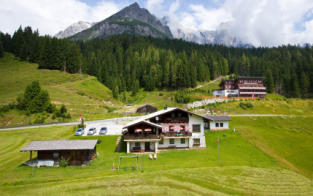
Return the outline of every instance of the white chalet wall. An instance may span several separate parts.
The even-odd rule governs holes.
[[[191,114],[193,115],[189,114],[189,127],[191,128],[191,132],[193,127],[192,125],[195,125],[200,124],[200,128],[201,132],[192,132],[192,136],[204,136],[204,122],[202,117],[197,116],[193,114]]]
[[[185,138],[185,144],[181,144],[181,138],[174,138],[174,144],[171,144],[169,143],[171,138],[164,138],[164,143],[162,144],[158,144],[158,147],[161,148],[168,148],[168,146],[173,145],[175,145],[177,147],[183,147],[188,148],[189,146],[189,138]]]
[[[228,121],[210,121],[210,130],[213,129],[215,130],[222,129],[220,130],[225,129],[229,129],[229,125]],[[223,123],[223,127],[220,127],[220,122],[221,123]],[[218,123],[219,125],[219,127],[216,127],[216,123]]]

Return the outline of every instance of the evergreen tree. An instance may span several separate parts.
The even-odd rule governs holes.
[[[139,89],[139,82],[137,79],[133,84],[132,92],[132,96],[134,96],[138,93]]]
[[[266,72],[266,80],[265,78],[266,89],[268,93],[273,93],[274,91],[274,84],[272,74],[270,69],[269,68]]]
[[[27,44],[25,40],[22,46],[22,50],[21,48],[20,55],[19,56],[21,61],[26,61],[27,59]]]
[[[306,74],[304,73],[306,72],[302,72],[301,77],[301,81],[300,79],[301,83],[301,87],[302,93],[301,93],[303,98],[307,98],[308,97],[308,93],[310,85],[309,80]]]
[[[299,98],[301,96],[300,92],[299,81],[298,83],[298,78],[295,72],[294,72],[290,80],[290,96],[294,98]]]
[[[67,68],[67,72],[72,73],[77,73],[80,67],[80,50],[78,46],[74,43],[72,43],[69,48],[69,50],[68,59],[66,64]]]
[[[1,59],[4,55],[3,43],[0,41],[0,57]]]

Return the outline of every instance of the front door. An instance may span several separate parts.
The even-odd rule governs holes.
[[[150,142],[145,142],[145,151],[150,151]]]

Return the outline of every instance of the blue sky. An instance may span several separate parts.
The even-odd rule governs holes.
[[[313,43],[313,0],[191,0],[137,0],[138,6],[148,9],[151,13],[160,18],[166,15],[170,18],[170,28],[173,34],[181,27],[197,30],[201,29],[212,30],[216,30],[222,22],[231,22],[228,30],[230,34],[242,40],[255,46],[277,46],[283,44],[294,44]],[[53,36],[70,25],[79,21],[96,22],[103,20],[127,6],[135,2],[128,0],[61,0],[1,0],[0,13],[0,31],[12,34],[20,25],[24,26],[30,26],[34,29],[38,28],[41,35],[48,34]]]

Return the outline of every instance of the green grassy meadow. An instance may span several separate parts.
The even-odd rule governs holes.
[[[96,194],[119,195],[123,194],[148,195],[154,194],[177,195],[183,194],[198,195],[271,195],[279,194],[288,195],[295,195],[299,194],[308,195],[312,194],[312,186],[310,178],[313,173],[312,164],[313,160],[311,143],[312,139],[312,117],[281,117],[232,117],[230,129],[236,128],[236,132],[230,131],[224,131],[216,132],[206,131],[206,149],[174,150],[164,150],[159,152],[157,160],[150,160],[147,154],[139,154],[139,171],[133,171],[132,167],[136,168],[136,158],[122,159],[120,171],[111,173],[110,169],[113,164],[118,168],[119,156],[131,156],[126,153],[126,146],[122,144],[122,152],[115,152],[117,136],[101,136],[75,137],[72,126],[39,128],[10,131],[0,131],[0,177],[0,191],[2,195],[45,194],[55,194],[61,191],[63,195],[73,195],[79,193],[90,195]],[[98,157],[88,166],[82,167],[72,166],[64,168],[58,167],[33,168],[21,164],[29,158],[29,153],[19,151],[32,140],[52,140],[54,139],[99,139],[103,142],[97,146]],[[217,137],[220,141],[219,149],[220,161],[218,157]]]

